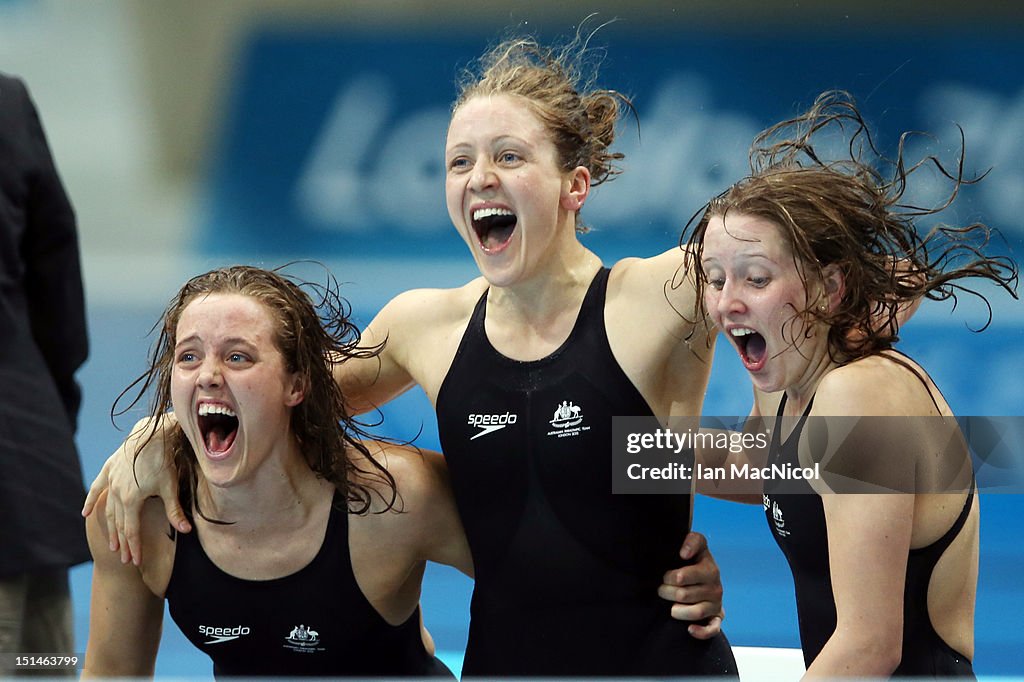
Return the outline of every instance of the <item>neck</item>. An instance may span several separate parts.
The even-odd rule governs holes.
[[[840,365],[831,359],[828,350],[827,344],[821,344],[821,348],[816,350],[811,356],[810,361],[797,381],[785,389],[787,399],[786,412],[790,415],[802,414],[812,399],[822,379],[827,374]]]
[[[208,518],[232,523],[235,530],[250,530],[291,525],[307,517],[326,483],[313,472],[298,450],[296,444],[292,443],[286,456],[272,456],[245,480],[228,485],[214,485],[199,472],[196,497],[204,515]]]
[[[573,236],[570,243],[555,252],[532,277],[505,287],[492,286],[488,298],[489,307],[500,309],[504,314],[521,319],[525,322],[534,321],[542,322],[576,307],[601,265],[600,259]]]

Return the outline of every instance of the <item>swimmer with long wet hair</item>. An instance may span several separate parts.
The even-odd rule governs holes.
[[[769,448],[732,453],[730,463],[808,469],[818,463],[820,479],[765,482],[753,500],[764,503],[768,524],[792,568],[807,677],[972,676],[973,625],[978,563],[979,504],[967,449],[948,404],[923,366],[896,350],[901,310],[924,297],[945,301],[967,290],[966,280],[989,281],[1016,297],[1017,267],[1008,257],[985,255],[991,231],[984,224],[936,228],[922,237],[914,222],[947,208],[965,183],[962,166],[950,172],[933,157],[913,166],[904,158],[902,140],[896,161],[885,164],[854,101],[843,92],[826,92],[804,114],[771,127],[756,139],[751,154],[752,174],[712,201],[687,238],[688,269],[696,273],[697,302],[693,319],[709,317],[736,350],[758,394],[750,417],[777,416]],[[953,184],[949,200],[934,210],[908,206],[903,196],[917,171],[927,166],[935,168]],[[825,158],[818,140],[833,142],[837,132],[849,140],[848,154],[838,159]],[[839,425],[852,423],[844,439],[835,438]]]
[[[333,287],[326,286],[320,313],[303,287],[279,273],[240,265],[208,272],[187,282],[165,311],[149,369],[133,386],[141,386],[136,401],[151,387],[155,391],[151,415],[173,409],[176,425],[162,432],[153,427],[138,437],[161,440],[178,474],[180,502],[195,530],[189,534],[169,532],[159,500],[152,499],[142,509],[141,538],[147,560],[139,566],[122,562],[111,550],[103,513],[89,517],[87,530],[94,561],[86,676],[137,676],[153,674],[165,601],[173,618],[187,638],[213,660],[215,675],[290,677],[452,676],[433,654],[433,644],[422,624],[418,603],[426,560],[453,565],[472,575],[472,562],[451,494],[446,468],[439,454],[367,439],[349,414],[331,371],[340,364],[372,358],[377,350],[358,349],[359,337]]]

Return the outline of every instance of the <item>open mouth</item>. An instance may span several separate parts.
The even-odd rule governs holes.
[[[748,371],[757,371],[763,367],[766,359],[766,341],[762,335],[750,328],[733,328],[730,333],[739,351],[743,363]]]
[[[214,456],[225,455],[231,448],[237,435],[239,425],[239,421],[235,412],[226,406],[218,404],[203,403],[198,406],[198,426],[205,446],[208,453]]]
[[[489,253],[499,252],[507,246],[511,239],[517,223],[517,216],[508,209],[500,208],[484,208],[473,211],[472,218],[472,227],[483,250]]]

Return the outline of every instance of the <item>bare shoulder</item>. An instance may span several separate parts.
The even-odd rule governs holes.
[[[478,278],[461,287],[448,289],[417,289],[406,291],[392,299],[377,315],[364,332],[364,342],[371,344],[385,343],[388,354],[398,357],[403,365],[412,370],[418,382],[422,383],[422,375],[428,368],[410,366],[415,358],[422,357],[424,348],[437,349],[447,346],[446,341],[450,342],[460,327],[466,323],[476,302],[488,286],[483,278]]]
[[[362,333],[363,347],[383,347],[379,354],[364,361],[342,364],[335,374],[356,411],[364,411],[385,403],[416,384],[421,386],[430,400],[434,401],[459,344],[459,340],[476,302],[486,288],[486,282],[480,277],[461,287],[449,289],[414,289],[396,296],[380,311]]]
[[[613,266],[609,280],[605,311],[605,324],[612,353],[626,374],[657,414],[698,414],[706,388],[714,339],[714,329],[705,319],[697,301],[694,280],[685,269],[685,251],[675,248],[653,257],[624,259]]]
[[[377,465],[387,471],[393,479],[399,496],[396,506],[399,511],[408,511],[410,507],[418,507],[426,501],[445,492],[444,479],[446,472],[443,456],[439,453],[407,445],[368,440],[362,442],[374,462],[368,461],[365,453],[354,452],[351,456],[357,467],[356,477],[360,483],[377,492],[381,499],[390,499],[390,490],[383,478],[374,474],[379,471]],[[377,500],[374,505],[380,505],[381,501]]]
[[[692,279],[685,267],[685,252],[679,248],[673,248],[658,255],[645,258],[631,257],[620,260],[613,266],[610,285],[630,289],[638,286],[645,292],[650,292],[652,283],[659,289],[669,288],[692,292]]]
[[[947,485],[934,477],[939,474],[948,482],[947,474],[962,467],[964,452],[955,444],[959,443],[957,420],[946,418],[952,413],[924,370],[903,356],[884,354],[859,360],[829,372],[818,385],[811,416],[827,418],[810,422],[801,439],[801,458],[820,462],[824,480],[832,490],[852,492],[920,492],[931,486]]]
[[[819,384],[815,397],[814,413],[819,415],[856,416],[924,416],[937,414],[940,408],[944,413],[947,409],[937,389],[923,368],[903,356],[884,354],[861,359],[835,369],[828,373]]]
[[[701,314],[696,305],[696,292],[692,273],[685,269],[685,252],[679,248],[674,248],[656,256],[645,258],[627,258],[618,262],[612,267],[608,288],[608,303],[621,309],[616,311],[629,316],[631,310],[634,315],[657,321],[671,329],[690,331],[696,318]]]
[[[460,287],[447,289],[427,288],[409,290],[394,297],[380,312],[377,319],[384,321],[402,320],[404,324],[425,325],[435,325],[456,320],[466,315],[488,286],[481,276]]]

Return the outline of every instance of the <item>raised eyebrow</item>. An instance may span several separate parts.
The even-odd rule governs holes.
[[[246,339],[241,337],[229,337],[223,341],[223,346],[242,346],[251,351],[256,351],[256,346]]]
[[[255,351],[257,347],[252,342],[245,338],[241,337],[231,337],[224,339],[221,343],[221,347],[242,347],[248,351]],[[176,352],[181,346],[191,345],[197,342],[202,343],[202,338],[197,334],[193,334],[178,341],[175,346]]]
[[[776,261],[766,255],[759,253],[747,253],[741,252],[736,255],[735,260],[740,261],[741,265],[744,261],[763,260],[772,265],[778,265]],[[701,267],[706,268],[710,266],[720,266],[719,259],[712,257],[706,257],[701,259]]]
[[[777,264],[775,260],[763,253],[749,252],[744,252],[742,251],[736,254],[738,260],[763,260],[773,264]]]
[[[175,350],[178,350],[181,346],[185,345],[189,345],[197,341],[201,342],[201,337],[197,334],[192,334],[187,337],[177,340],[175,346]]]

